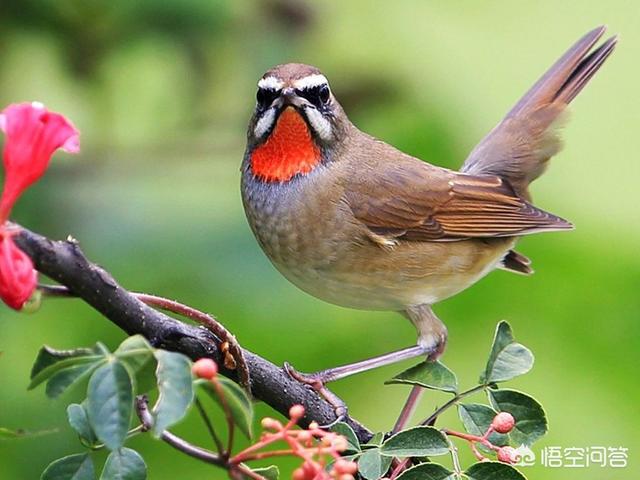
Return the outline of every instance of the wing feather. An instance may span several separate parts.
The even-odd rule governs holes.
[[[356,219],[363,223],[373,234],[412,241],[453,241],[467,239],[526,235],[536,232],[571,229],[572,225],[564,219],[539,209],[518,196],[507,181],[493,175],[477,176],[459,173],[431,166],[418,161],[389,163],[383,168],[377,169],[374,177],[369,176],[363,181],[355,180],[345,192],[346,199]]]

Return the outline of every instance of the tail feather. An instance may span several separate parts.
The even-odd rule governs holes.
[[[517,103],[506,116],[476,147],[470,154],[461,168],[462,172],[477,175],[497,175],[508,180],[520,196],[529,200],[528,184],[542,174],[550,157],[556,154],[562,146],[556,128],[566,107],[578,94],[598,70],[615,48],[617,37],[612,37],[590,53],[595,44],[605,31],[605,27],[598,27],[585,35],[568,50],[533,86]]]
[[[597,49],[581,61],[560,89],[555,97],[554,102],[560,102],[568,105],[580,92],[598,70],[613,51],[617,41],[617,37],[611,37]]]

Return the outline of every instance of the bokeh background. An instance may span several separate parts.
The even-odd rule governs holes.
[[[535,395],[547,409],[551,432],[534,448],[608,446],[629,448],[629,465],[626,470],[529,468],[529,478],[627,479],[639,475],[640,415],[637,374],[640,363],[640,221],[638,192],[640,137],[639,63],[640,9],[633,0],[512,2],[354,1],[110,0],[3,0],[0,18],[0,105],[34,99],[68,115],[83,132],[80,156],[57,155],[46,178],[24,196],[14,213],[14,219],[52,238],[77,237],[88,256],[110,270],[127,288],[170,296],[216,314],[246,347],[278,363],[288,360],[300,369],[309,371],[407,346],[416,340],[413,328],[397,314],[355,311],[328,305],[297,290],[274,270],[257,246],[244,220],[239,193],[239,165],[243,154],[246,123],[254,105],[255,83],[264,70],[276,63],[299,60],[322,68],[353,121],[361,128],[427,161],[456,168],[475,144],[560,54],[585,31],[605,22],[622,37],[618,50],[573,105],[572,120],[565,130],[566,147],[532,189],[538,205],[575,222],[576,231],[524,238],[519,249],[534,260],[536,275],[526,278],[499,271],[436,309],[450,328],[450,344],[443,361],[457,372],[463,385],[472,385],[483,366],[496,322],[509,319],[518,338],[537,354],[535,370],[510,385]],[[82,450],[65,421],[65,405],[80,398],[83,386],[55,401],[46,400],[43,390],[26,391],[31,363],[42,343],[64,348],[103,342],[115,348],[124,335],[79,301],[51,300],[35,315],[18,315],[0,305],[0,426],[31,429],[60,428],[60,433],[45,437],[0,442],[0,479],[36,479],[52,459]],[[409,388],[382,384],[406,365],[399,365],[338,382],[333,386],[357,418],[375,430],[389,430]],[[225,473],[187,458],[146,436],[130,443],[147,458],[150,479],[225,478]],[[208,442],[202,428],[193,414],[176,431],[196,441]],[[423,417],[447,396],[428,392],[417,416]],[[442,421],[458,426],[453,411]],[[274,413],[261,404],[258,415]]]

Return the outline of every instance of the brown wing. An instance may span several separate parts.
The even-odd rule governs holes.
[[[535,207],[518,196],[508,182],[496,176],[473,176],[431,166],[414,159],[382,164],[359,179],[355,179],[346,191],[345,198],[355,216],[375,234],[412,241],[453,241],[472,238],[518,236],[543,231],[563,230],[573,228],[569,222]]]

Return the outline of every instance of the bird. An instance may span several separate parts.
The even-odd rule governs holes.
[[[531,261],[513,248],[524,235],[573,229],[571,222],[533,205],[528,185],[542,174],[551,158],[562,148],[558,130],[568,106],[612,53],[618,40],[615,35],[594,48],[607,28],[603,25],[587,33],[565,52],[470,153],[458,171],[436,166],[407,154],[357,128],[348,118],[323,73],[317,67],[291,62],[270,68],[258,81],[255,109],[248,124],[246,149],[241,168],[241,193],[246,217],[255,238],[277,270],[293,284],[315,297],[334,304],[357,309],[401,312],[415,326],[418,336],[416,345],[354,363],[304,375],[291,368],[289,372],[297,378],[322,388],[325,383],[369,369],[422,355],[432,362],[443,354],[447,341],[447,328],[434,312],[433,305],[464,290],[498,268],[527,276],[532,273]]]

